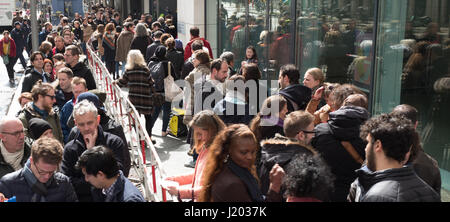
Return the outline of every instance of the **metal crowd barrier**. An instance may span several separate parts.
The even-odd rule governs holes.
[[[143,194],[147,201],[161,202],[167,202],[167,196],[166,191],[161,185],[162,180],[166,175],[161,161],[150,139],[145,127],[145,120],[144,116],[139,114],[134,106],[128,99],[122,90],[116,85],[112,85],[113,78],[97,54],[93,49],[92,44],[88,43],[86,47],[87,59],[97,85],[97,89],[106,93],[105,107],[114,119],[121,124],[123,128],[131,149],[130,154],[132,166],[138,176],[143,189]],[[146,159],[146,148],[149,149],[150,160]],[[172,201],[176,201],[178,199],[169,194]],[[159,186],[161,193],[158,193]]]

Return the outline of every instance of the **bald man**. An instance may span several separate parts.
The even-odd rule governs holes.
[[[4,117],[0,122],[0,146],[1,150],[0,161],[0,178],[9,173],[22,169],[22,168],[30,155],[31,149],[24,141],[25,138],[23,125],[21,121],[17,118],[13,117]]]

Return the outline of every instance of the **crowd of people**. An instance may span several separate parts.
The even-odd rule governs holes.
[[[153,127],[161,111],[163,123],[161,135],[166,137],[171,108],[182,100],[186,111],[182,121],[189,129],[186,142],[190,144],[193,160],[185,165],[195,170],[187,175],[174,175],[164,178],[163,186],[181,201],[220,202],[313,202],[440,201],[441,178],[436,161],[424,152],[416,129],[418,122],[418,109],[406,104],[397,106],[391,113],[370,117],[367,96],[354,85],[329,82],[319,68],[307,69],[301,85],[299,69],[293,64],[281,65],[278,80],[279,94],[267,97],[268,86],[262,83],[256,50],[253,46],[246,48],[244,60],[238,70],[234,69],[235,54],[227,51],[214,60],[209,42],[201,37],[198,26],[190,29],[191,38],[184,48],[174,29],[170,15],[153,22],[151,15],[142,15],[140,20],[131,18],[122,19],[114,9],[96,5],[83,19],[79,15],[72,21],[63,16],[56,31],[49,22],[44,24],[39,35],[39,51],[30,52],[31,67],[26,67],[23,61],[25,75],[19,100],[22,107],[16,117],[5,117],[0,122],[0,199],[16,196],[17,201],[32,202],[54,201],[59,202],[103,202],[141,202],[146,200],[141,193],[128,179],[131,163],[128,145],[122,126],[111,118],[104,106],[105,93],[97,90],[92,72],[81,58],[88,46],[94,48],[119,87],[129,86],[129,99],[146,121],[146,130],[151,138]],[[14,58],[23,53],[25,34],[20,40],[5,33],[0,49],[9,49],[9,62],[15,64]],[[7,68],[14,84],[14,69]],[[21,32],[20,21],[12,32]],[[180,81],[185,83],[185,87],[173,87]],[[184,95],[178,100],[168,94]]]

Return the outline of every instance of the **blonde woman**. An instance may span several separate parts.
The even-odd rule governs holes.
[[[152,81],[150,77],[150,72],[145,62],[145,60],[140,50],[133,49],[129,51],[127,58],[127,62],[125,67],[125,71],[121,78],[113,82],[113,84],[118,84],[120,87],[129,86],[129,98],[130,102],[134,105],[139,114],[143,114],[146,120],[146,128],[149,136],[151,139],[152,131],[151,122],[152,106],[150,98],[151,94],[151,90],[149,90],[152,84]]]

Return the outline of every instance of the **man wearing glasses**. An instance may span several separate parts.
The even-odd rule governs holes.
[[[37,140],[33,143],[31,151],[31,158],[27,162],[22,169],[6,175],[0,179],[0,202],[4,197],[9,198],[16,196],[17,202],[76,202],[77,198],[73,188],[68,177],[61,173],[57,172],[62,161],[63,149],[61,144],[55,139],[46,137]]]
[[[33,100],[33,102],[27,103],[24,107],[19,113],[19,118],[22,122],[25,129],[25,136],[29,136],[28,132],[29,122],[32,118],[40,118],[48,122],[52,128],[54,138],[63,143],[63,138],[59,115],[53,108],[53,106],[56,101],[55,90],[51,84],[38,81],[31,91]]]
[[[22,122],[18,118],[12,117],[4,117],[0,122],[0,147],[1,151],[0,160],[0,178],[9,173],[11,173],[22,168],[30,155],[31,150],[25,142],[24,144],[24,131]]]
[[[307,112],[300,110],[289,113],[284,120],[283,129],[285,137],[278,134],[272,139],[266,140],[262,142],[261,159],[257,166],[260,172],[258,172],[261,182],[261,190],[264,194],[268,192],[270,183],[270,171],[275,164],[279,164],[282,168],[286,168],[293,158],[297,155],[303,154],[308,155],[314,155],[317,153],[314,148],[310,145],[311,141],[315,134],[314,129],[314,116]],[[282,195],[281,191],[279,195]]]

